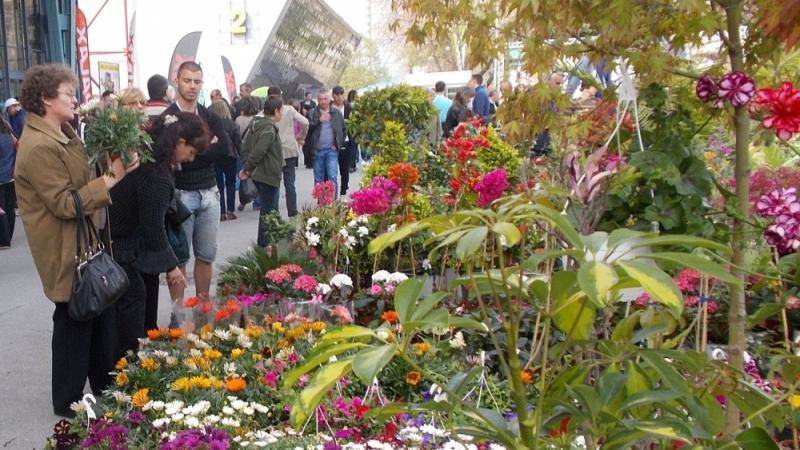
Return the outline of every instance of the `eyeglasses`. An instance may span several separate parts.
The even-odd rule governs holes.
[[[61,91],[57,91],[57,93],[61,94],[66,95],[71,98],[76,98],[75,92],[73,91],[66,91],[68,92]]]

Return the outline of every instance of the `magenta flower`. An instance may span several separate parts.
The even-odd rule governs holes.
[[[480,195],[476,203],[477,207],[483,207],[488,205],[502,196],[504,191],[510,186],[507,177],[507,172],[500,168],[488,173],[474,186],[473,191]]]
[[[755,212],[761,217],[777,216],[789,210],[792,205],[798,203],[796,192],[796,188],[790,188],[786,189],[776,189],[767,194],[762,195],[757,201],[754,207]]]
[[[720,99],[728,99],[734,107],[738,107],[745,106],[755,94],[755,84],[752,78],[742,72],[738,71],[733,73],[727,74],[720,80],[717,95]]]
[[[707,73],[701,77],[696,86],[696,95],[702,102],[706,103],[713,100],[716,100],[719,87],[717,78]]]
[[[385,214],[391,207],[390,200],[386,193],[383,189],[369,187],[358,191],[351,194],[352,201],[349,204],[350,208],[358,215],[366,215]]]
[[[255,303],[255,297],[253,296],[238,296],[237,299],[243,306],[250,306]]]
[[[308,275],[302,275],[296,279],[293,284],[293,288],[309,293],[315,291],[318,285],[317,281],[312,276]]]
[[[302,388],[303,387],[309,382],[310,378],[310,377],[307,373],[299,378],[297,382],[298,386]]]
[[[371,289],[371,295],[375,296],[381,294],[382,290],[381,286],[377,285],[373,285]]]
[[[276,385],[277,380],[278,376],[278,373],[274,371],[270,371],[265,374],[265,381],[267,385],[271,387],[275,387]]]

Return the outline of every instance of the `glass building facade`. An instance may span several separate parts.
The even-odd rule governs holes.
[[[75,58],[67,55],[74,55],[74,0],[3,0],[3,7],[0,11],[0,102],[11,97],[17,97],[24,73],[30,66],[47,62],[58,62],[73,65]],[[47,30],[52,30],[49,34]]]
[[[338,81],[360,42],[362,38],[326,5],[318,0],[290,0],[286,6],[273,34],[267,41],[248,81],[254,86],[279,86],[287,97],[302,98],[306,89],[330,88]]]

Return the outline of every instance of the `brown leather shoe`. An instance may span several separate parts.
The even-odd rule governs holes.
[[[236,220],[237,218],[237,216],[232,212],[227,212],[227,219],[230,220]]]
[[[220,221],[226,221],[227,219],[227,218],[226,214],[222,213],[220,217]]]

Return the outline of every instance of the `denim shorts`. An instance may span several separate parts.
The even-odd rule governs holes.
[[[220,195],[217,187],[191,191],[175,190],[176,198],[184,204],[193,214],[182,224],[195,258],[204,262],[213,263],[216,257],[218,245],[217,241],[220,217]]]

